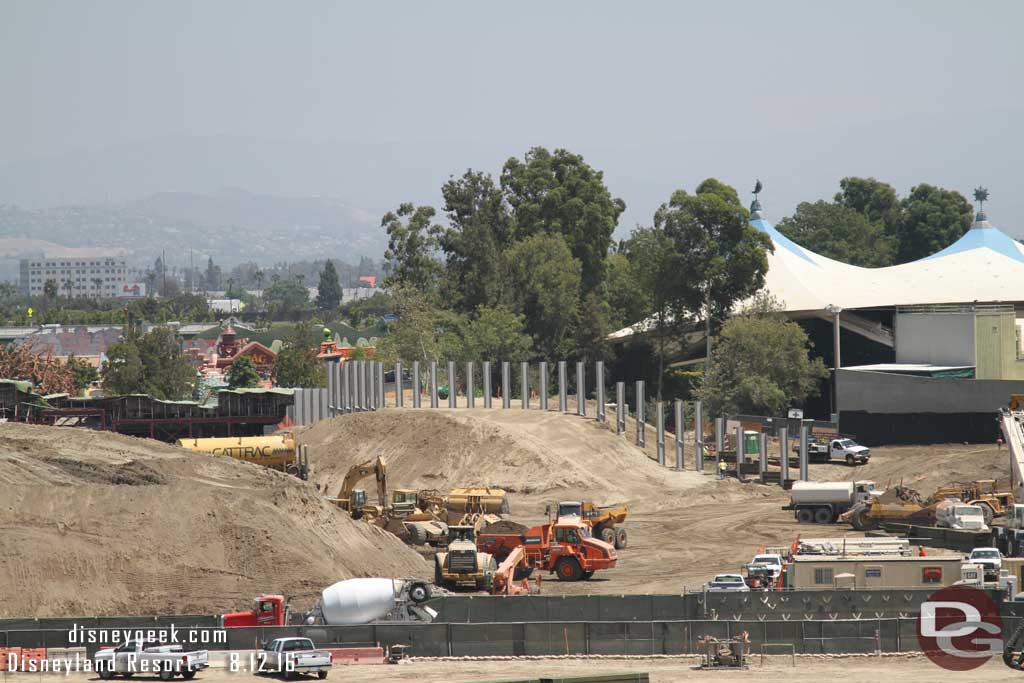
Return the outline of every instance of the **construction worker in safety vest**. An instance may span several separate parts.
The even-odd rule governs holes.
[[[719,479],[723,479],[726,477],[727,465],[725,461],[720,461],[718,466],[719,472]]]

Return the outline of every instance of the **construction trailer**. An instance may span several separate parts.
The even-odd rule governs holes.
[[[786,571],[786,587],[793,589],[835,589],[892,588],[938,588],[951,585],[961,580],[961,569],[965,559],[959,553],[921,556],[879,555],[853,555],[839,556],[817,555],[796,555],[792,557]]]

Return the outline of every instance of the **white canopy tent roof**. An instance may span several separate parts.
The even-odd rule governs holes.
[[[817,316],[828,319],[827,307],[832,306],[847,310],[919,305],[1024,302],[1024,246],[989,223],[983,213],[958,241],[935,254],[913,262],[882,268],[866,268],[842,263],[808,250],[783,235],[754,208],[751,225],[771,237],[775,250],[767,255],[769,267],[765,277],[765,290],[781,302],[784,310],[795,317]],[[862,335],[891,346],[893,342],[891,332],[858,316],[846,314],[841,324]],[[654,320],[644,320],[608,335],[611,340],[622,340],[650,331]]]
[[[775,246],[774,253],[769,253],[765,289],[782,302],[786,312],[819,311],[831,305],[846,309],[856,309],[934,304],[1024,302],[1024,246],[981,218],[955,243],[933,255],[913,262],[882,268],[866,268],[845,264],[817,254],[798,245],[777,231],[772,224],[754,214],[753,226],[770,236]]]

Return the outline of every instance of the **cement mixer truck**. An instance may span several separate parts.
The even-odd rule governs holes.
[[[194,438],[176,440],[177,446],[191,450],[209,453],[218,456],[226,456],[267,467],[292,474],[304,480],[308,479],[308,454],[305,447],[297,446],[291,432],[282,432],[278,434],[250,437]]]
[[[413,579],[367,578],[352,578],[335,583],[323,590],[320,599],[311,611],[294,621],[310,624],[343,625],[383,622],[430,622],[438,613],[424,604],[433,596],[429,583]],[[289,601],[282,595],[269,594],[256,597],[254,610],[223,615],[220,620],[222,628],[261,626],[285,626],[293,622]]]

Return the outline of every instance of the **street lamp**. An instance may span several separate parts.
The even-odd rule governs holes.
[[[838,371],[841,366],[840,327],[840,315],[843,309],[833,304],[830,304],[825,307],[825,311],[833,316],[834,368],[832,386],[832,411],[834,415],[838,416],[838,392],[837,387]]]

